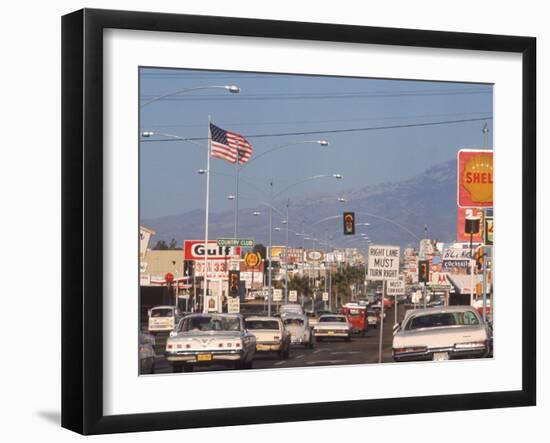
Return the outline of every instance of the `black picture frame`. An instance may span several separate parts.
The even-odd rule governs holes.
[[[536,38],[524,37],[294,22],[236,18],[85,9],[66,15],[62,20],[62,426],[82,434],[96,434],[343,418],[526,406],[536,405],[536,142]],[[110,28],[304,40],[505,52],[522,54],[522,122],[523,196],[522,219],[522,389],[514,391],[300,404],[295,404],[106,416],[103,412],[103,344],[102,340],[103,224],[103,112],[103,31]]]

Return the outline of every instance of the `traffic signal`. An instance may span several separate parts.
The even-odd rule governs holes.
[[[240,275],[240,271],[229,271],[228,278],[228,291],[229,295],[234,296],[239,296],[239,287]]]
[[[427,260],[420,260],[418,263],[418,281],[422,283],[428,283],[429,281],[429,261]]]
[[[483,267],[484,255],[484,247],[480,247],[476,250],[474,258],[476,263],[476,267],[477,271],[482,271]]]
[[[353,212],[344,212],[343,215],[343,227],[344,229],[343,234],[346,235],[354,235],[355,233],[355,213]]]

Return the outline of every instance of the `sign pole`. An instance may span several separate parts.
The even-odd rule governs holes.
[[[378,362],[382,364],[382,353],[383,343],[384,321],[384,300],[386,292],[386,281],[384,278],[383,283],[382,295],[381,308],[381,320],[379,336],[379,357]]]
[[[486,314],[487,306],[487,257],[486,248],[488,247],[484,247],[483,250],[483,258],[482,256],[483,264],[483,321],[486,322],[487,320],[487,312]]]
[[[397,324],[398,316],[397,312],[398,302],[398,297],[396,293],[395,297],[394,306],[394,324]]]

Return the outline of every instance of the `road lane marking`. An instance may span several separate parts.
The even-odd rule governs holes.
[[[359,354],[364,353],[361,351],[335,351],[337,352],[332,352],[329,354],[334,355],[355,354]]]
[[[302,355],[297,356],[293,359],[299,359],[303,357],[304,357],[303,353]]]
[[[313,350],[313,354],[315,354],[325,351],[325,349],[318,349],[314,351]]]
[[[281,360],[276,362],[275,361],[274,366],[278,366],[284,364],[285,362],[285,360]]]
[[[309,361],[305,363],[309,365],[322,364],[333,364],[344,363],[347,361],[345,360],[321,360],[317,361]]]

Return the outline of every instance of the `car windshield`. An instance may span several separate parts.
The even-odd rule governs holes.
[[[319,322],[340,322],[344,323],[346,322],[346,318],[343,316],[324,316],[319,319]]]
[[[246,327],[250,330],[278,330],[279,328],[279,324],[277,321],[273,320],[246,320]]]
[[[363,315],[364,311],[362,310],[354,309],[350,309],[347,311],[347,315],[350,316],[359,316]]]
[[[235,317],[211,316],[197,316],[195,317],[189,317],[185,318],[181,325],[180,332],[193,331],[240,331],[240,322],[239,318]]]
[[[302,319],[298,318],[288,318],[283,320],[285,326],[286,325],[292,325],[301,326],[305,323],[304,322]]]
[[[377,312],[373,310],[369,310],[368,312],[367,310],[367,315],[369,316],[373,316],[377,315]]]
[[[476,325],[480,323],[473,312],[465,311],[467,312],[456,312],[436,313],[432,314],[415,316],[408,323],[406,329],[411,330],[423,328],[468,325]]]
[[[160,309],[153,309],[151,312],[151,317],[155,318],[160,317],[170,317],[174,315],[174,313],[173,309],[169,308],[162,308]]]

